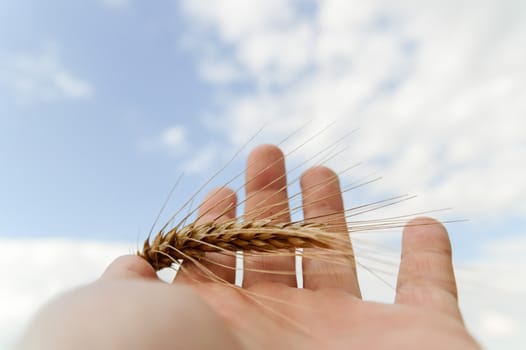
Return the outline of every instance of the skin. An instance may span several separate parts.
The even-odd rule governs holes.
[[[178,274],[173,284],[160,283],[150,265],[137,256],[123,256],[113,262],[98,281],[57,298],[38,313],[21,339],[18,349],[285,349],[293,348],[316,349],[480,349],[464,325],[458,305],[456,285],[451,259],[451,248],[446,229],[438,222],[429,218],[419,218],[409,222],[403,232],[402,255],[394,305],[362,301],[354,265],[342,270],[341,265],[303,259],[304,289],[297,289],[295,276],[245,271],[242,294],[231,287],[208,281],[191,264]],[[283,153],[275,146],[263,145],[253,150],[249,156],[246,174],[246,216],[256,220],[280,212],[274,221],[281,222],[291,221],[288,209]],[[331,215],[331,231],[342,237],[347,237],[342,197],[336,175],[326,167],[315,167],[304,173],[301,180],[304,216],[308,219]],[[236,197],[232,190],[222,188],[212,192],[201,205],[202,223],[221,216],[222,221],[235,217]],[[266,258],[246,259],[244,267],[274,271],[294,269],[294,257]],[[204,264],[226,281],[234,282],[234,272],[211,263]],[[233,258],[211,253],[208,258],[225,265],[236,266]],[[347,249],[351,252],[352,246],[349,240]]]

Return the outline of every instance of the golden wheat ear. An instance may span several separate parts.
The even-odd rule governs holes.
[[[241,251],[250,254],[264,256],[295,255],[295,250],[299,248],[317,248],[326,252],[337,251],[342,244],[341,239],[324,230],[324,225],[315,223],[273,223],[269,220],[254,220],[243,222],[234,220],[221,223],[214,222],[198,225],[189,224],[179,231],[172,230],[165,234],[159,233],[150,244],[148,240],[144,243],[143,250],[138,254],[145,259],[157,270],[171,266],[174,261],[183,260],[191,258],[196,261],[205,258],[205,254],[209,252],[218,252],[233,256],[236,252]]]

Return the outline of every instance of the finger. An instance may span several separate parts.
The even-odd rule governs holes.
[[[220,253],[206,253],[205,258],[198,261],[203,268],[199,268],[194,262],[187,261],[182,264],[183,268],[176,274],[175,282],[198,282],[211,281],[210,277],[206,275],[206,272],[211,272],[221,279],[225,280],[231,283],[235,283],[235,256],[230,256]],[[235,192],[231,189],[224,187],[213,190],[209,193],[204,200],[199,209],[198,219],[195,223],[196,227],[201,224],[212,222],[221,223],[235,218],[237,201]]]
[[[155,271],[150,264],[140,257],[135,255],[125,255],[119,257],[110,264],[100,278],[101,279],[114,279],[127,278],[150,279],[158,279]]]
[[[408,223],[403,231],[402,252],[401,261],[397,285],[396,303],[423,306],[435,310],[447,313],[461,319],[457,297],[457,291],[452,261],[452,250],[446,229],[442,224],[435,220],[428,218],[417,218]]]
[[[315,222],[327,224],[326,230],[333,233],[338,239],[338,244],[342,244],[343,256],[350,257],[347,265],[342,265],[343,259],[338,263],[309,258],[307,256],[316,254],[315,249],[304,250],[303,264],[304,288],[310,289],[329,288],[336,288],[345,290],[360,298],[360,291],[357,278],[352,246],[349,236],[343,202],[338,177],[333,171],[325,167],[315,167],[305,172],[301,179],[304,218],[306,222]]]
[[[290,214],[288,204],[287,185],[284,156],[278,147],[271,145],[263,145],[254,149],[248,157],[246,175],[246,189],[245,220],[254,220],[272,217],[273,222],[290,222]],[[243,286],[248,287],[258,282],[277,282],[296,287],[295,264],[295,257],[252,257],[244,256],[244,271]],[[276,274],[253,271],[249,269],[282,272],[290,272],[290,274]]]

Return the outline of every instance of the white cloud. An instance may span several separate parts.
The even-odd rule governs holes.
[[[94,90],[91,84],[72,73],[65,67],[62,61],[58,50],[52,46],[48,46],[39,53],[19,53],[7,54],[0,58],[0,87],[3,86],[12,92],[17,102],[22,104],[31,103],[48,103],[66,99],[88,99],[93,96]]]
[[[315,132],[330,121],[337,120],[340,126],[329,130],[303,149],[305,156],[328,144],[344,131],[360,127],[343,158],[366,162],[364,173],[382,167],[386,178],[375,187],[378,192],[419,193],[419,199],[414,201],[414,208],[454,207],[456,213],[470,217],[526,214],[526,168],[520,162],[526,152],[526,47],[526,12],[521,1],[464,1],[460,2],[436,1],[423,3],[408,0],[395,3],[382,1],[331,1],[315,2],[310,9],[301,8],[302,3],[294,1],[243,1],[239,0],[198,2],[187,0],[180,5],[192,25],[185,37],[199,58],[201,72],[207,80],[220,84],[223,90],[241,80],[253,87],[240,94],[222,96],[218,107],[224,111],[217,119],[218,130],[228,136],[232,144],[239,145],[265,120],[269,126],[264,133],[270,139],[286,134],[309,120],[315,120],[305,131]]]
[[[163,151],[176,158],[180,161],[179,169],[185,172],[194,174],[208,170],[215,164],[223,160],[224,152],[218,152],[218,147],[209,142],[205,142],[201,139],[197,139],[188,137],[189,132],[183,125],[173,125],[166,128],[154,137],[142,140],[139,144],[139,149],[146,152],[159,151]]]
[[[482,248],[479,256],[467,265],[461,266],[457,272],[457,278],[460,282],[459,295],[466,322],[478,339],[489,349],[522,349],[526,341],[525,335],[522,330],[526,328],[526,307],[523,301],[526,290],[526,262],[523,256],[526,249],[526,234],[503,239],[495,238],[485,243]]]
[[[160,137],[161,138],[161,142],[164,146],[168,147],[175,152],[179,152],[186,147],[187,142],[186,138],[187,133],[185,128],[179,125],[173,126],[168,128],[163,131]]]
[[[146,152],[162,150],[167,152],[172,155],[179,157],[183,155],[188,150],[189,146],[188,131],[183,125],[172,125],[161,131],[158,135],[142,140],[139,144],[139,149]]]
[[[478,262],[471,267],[470,273],[480,281],[486,281],[491,280],[491,283],[495,289],[509,294],[526,295],[526,261],[523,254],[526,250],[526,234],[505,238],[492,240],[484,244],[481,250],[481,254],[485,257],[483,261]],[[486,273],[493,275],[489,280],[484,274]],[[507,277],[512,275],[516,278]]]
[[[514,335],[518,331],[516,322],[512,319],[501,314],[496,312],[487,312],[482,315],[481,322],[481,331],[485,334],[490,337],[508,337]]]
[[[199,68],[199,72],[202,79],[212,83],[227,83],[240,79],[239,75],[235,67],[231,64],[226,63],[211,59],[211,60],[202,63]]]

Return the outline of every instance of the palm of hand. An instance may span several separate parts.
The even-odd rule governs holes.
[[[245,349],[361,349],[443,349],[447,343],[447,349],[479,349],[465,328],[458,312],[452,309],[453,315],[446,311],[430,307],[407,304],[386,304],[364,301],[344,291],[336,289],[326,289],[312,290],[292,288],[278,283],[264,283],[255,285],[248,290],[255,295],[271,297],[277,301],[266,301],[264,306],[257,304],[243,294],[230,288],[213,283],[209,284],[204,283],[194,287],[197,292],[226,323],[227,328]],[[450,295],[436,293],[437,298],[449,299]]]

